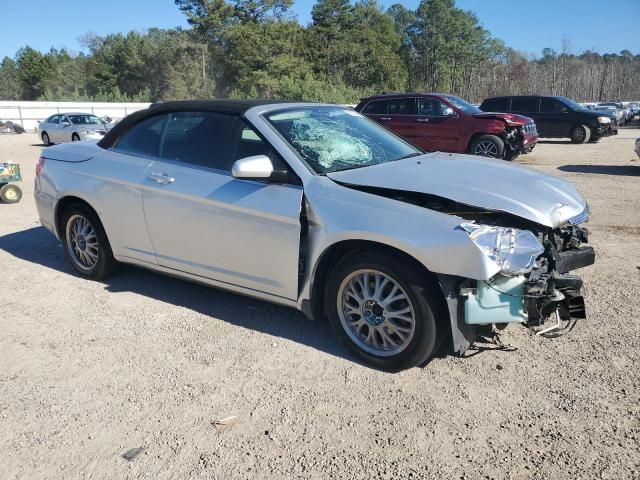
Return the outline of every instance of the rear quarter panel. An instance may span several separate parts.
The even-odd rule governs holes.
[[[141,184],[146,167],[150,164],[151,160],[103,150],[100,154],[89,160],[77,162],[47,160],[43,172],[39,177],[36,196],[43,209],[42,220],[51,223],[53,214],[58,213],[57,207],[62,199],[69,196],[78,197],[90,205],[97,213],[107,234],[115,257],[126,260],[127,256],[155,264],[155,254],[146,227],[143,210]]]

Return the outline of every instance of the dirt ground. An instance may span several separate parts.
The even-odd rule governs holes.
[[[35,164],[41,147],[35,134],[0,135],[0,160],[13,160],[23,165],[25,197],[18,205],[0,205],[0,479],[356,478],[363,479],[433,478],[640,479],[640,203],[640,164],[632,149],[640,130],[635,126],[597,144],[573,145],[566,141],[546,141],[517,162],[574,181],[592,206],[591,238],[598,255],[596,265],[583,270],[588,316],[569,336],[551,341],[533,337],[521,326],[509,326],[501,339],[517,351],[481,350],[468,352],[467,358],[447,356],[399,374],[387,374],[360,365],[336,342],[323,322],[310,322],[294,311],[130,267],[103,283],[80,280],[65,260],[61,245],[39,225],[32,195]],[[128,450],[145,449],[129,461],[122,457]],[[215,422],[233,416],[238,418],[225,427]]]

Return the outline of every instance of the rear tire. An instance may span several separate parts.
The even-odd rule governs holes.
[[[42,141],[45,146],[50,146],[52,143],[49,136],[46,132],[43,132],[41,135]]]
[[[77,133],[73,133],[71,138],[72,142],[80,141],[80,138],[78,134]]]
[[[494,135],[482,135],[474,140],[471,144],[469,149],[469,153],[474,155],[503,159],[505,156],[505,143],[501,138]]]
[[[108,239],[100,221],[94,213],[87,207],[81,204],[73,204],[66,209],[63,215],[60,232],[63,242],[66,256],[78,273],[83,277],[95,280],[102,280],[115,270],[116,265]]]
[[[571,141],[576,144],[583,144],[589,142],[591,135],[591,129],[586,125],[578,125],[573,128],[571,135]]]
[[[21,200],[22,196],[22,191],[17,185],[9,184],[4,184],[0,189],[0,200],[5,203],[9,204],[13,204],[17,203]]]
[[[336,334],[356,356],[372,367],[388,371],[398,371],[423,364],[431,357],[437,344],[438,333],[434,314],[437,310],[437,292],[433,285],[425,278],[425,274],[409,262],[399,257],[380,253],[362,253],[349,254],[341,259],[329,274],[325,292],[325,311]]]

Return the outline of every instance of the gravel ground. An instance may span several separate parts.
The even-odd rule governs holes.
[[[517,351],[483,350],[468,352],[466,359],[447,356],[399,374],[382,373],[358,364],[336,343],[323,322],[310,322],[294,311],[129,267],[102,284],[78,278],[64,258],[62,246],[39,225],[32,197],[34,168],[41,147],[35,134],[0,135],[0,160],[11,159],[23,164],[25,197],[18,205],[0,205],[0,306],[0,479],[253,478],[530,478],[545,479],[640,478],[640,375],[638,354],[640,306],[640,165],[632,150],[639,128],[630,128],[597,144],[573,145],[565,141],[547,141],[517,161],[575,182],[592,205],[591,238],[598,254],[596,265],[583,269],[589,319],[579,324],[569,336],[551,341],[533,337],[521,326],[509,326],[501,339]],[[224,426],[217,422],[232,416],[238,417]]]

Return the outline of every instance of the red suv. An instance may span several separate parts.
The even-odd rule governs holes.
[[[485,113],[475,106],[453,95],[427,93],[425,94],[415,93],[413,94],[386,94],[364,98],[356,107],[356,110],[401,136],[413,144],[427,151],[437,150],[447,152],[466,153],[510,160],[522,153],[530,153],[539,139],[534,121],[530,118],[516,114],[504,113]]]

